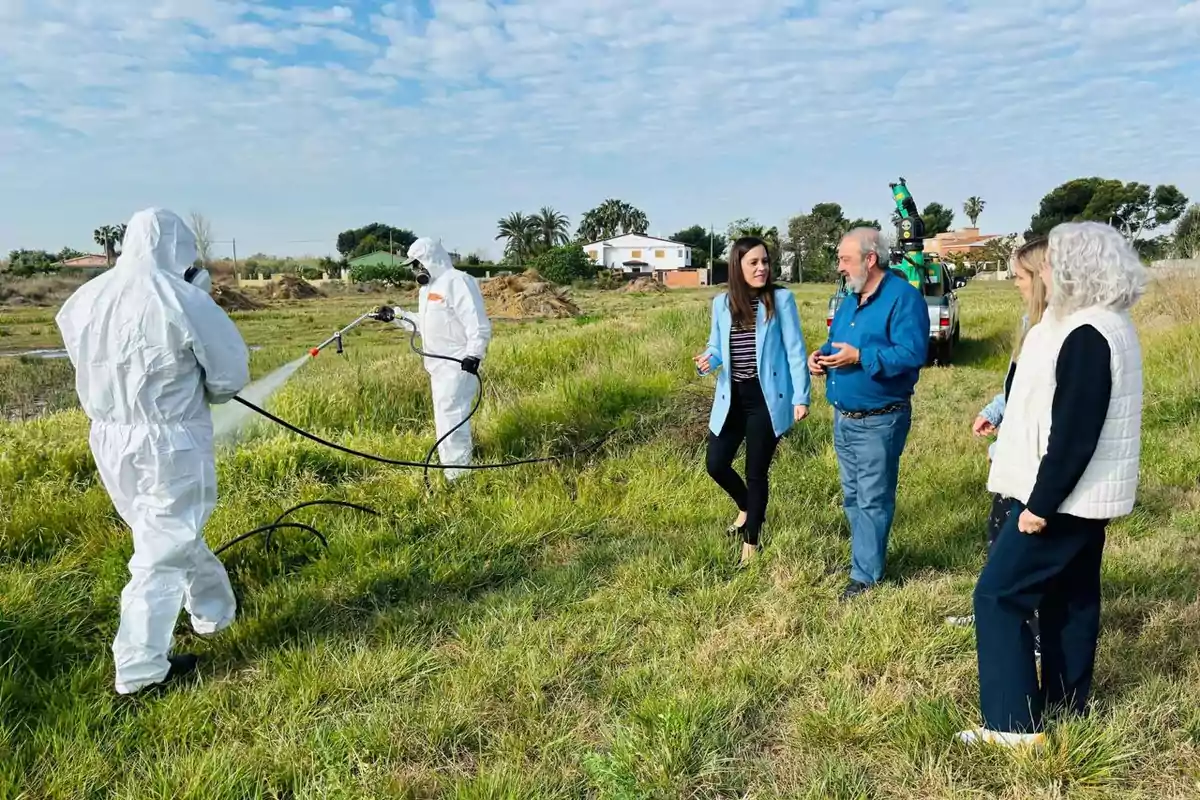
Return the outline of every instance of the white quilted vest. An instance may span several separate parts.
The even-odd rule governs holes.
[[[1080,310],[1059,321],[1050,315],[1030,330],[1022,348],[996,444],[988,482],[989,490],[1026,503],[1033,489],[1041,459],[1045,455],[1051,427],[1051,411],[1056,382],[1056,362],[1063,342],[1071,330],[1089,323],[1105,337],[1111,351],[1112,392],[1105,421],[1095,453],[1079,482],[1057,512],[1088,519],[1112,519],[1130,513],[1134,506],[1139,477],[1142,400],[1142,363],[1140,342],[1129,314],[1096,307]]]

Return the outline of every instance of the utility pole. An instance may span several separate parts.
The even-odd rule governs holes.
[[[713,244],[715,231],[714,226],[710,223],[709,259],[708,266],[708,282],[711,286],[713,282],[714,263]]]
[[[238,263],[236,247],[236,238],[231,240],[232,246],[232,251],[234,267],[235,284],[240,286],[240,273],[238,267]]]

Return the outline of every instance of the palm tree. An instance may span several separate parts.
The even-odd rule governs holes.
[[[506,240],[505,254],[521,263],[533,254],[539,233],[535,218],[526,215],[521,212],[514,212],[498,221],[499,232],[495,238]]]
[[[583,215],[576,236],[583,241],[595,241],[629,233],[645,234],[649,226],[647,215],[641,210],[624,201],[610,198]]]
[[[127,228],[127,224],[107,225],[98,227],[94,232],[94,241],[105,249],[106,259],[110,265],[120,252],[120,246]]]
[[[540,212],[529,218],[537,231],[540,246],[547,250],[551,248],[568,242],[569,221],[567,216],[558,212],[551,207],[543,207]]]
[[[963,211],[970,220],[972,228],[976,227],[977,220],[982,213],[986,204],[984,200],[977,196],[972,196],[963,204]]]

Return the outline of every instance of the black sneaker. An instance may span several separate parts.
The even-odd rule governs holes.
[[[847,601],[869,590],[869,586],[860,582],[852,580],[844,590],[841,596],[841,601]]]

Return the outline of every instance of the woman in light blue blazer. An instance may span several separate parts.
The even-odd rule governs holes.
[[[793,425],[807,416],[812,383],[806,362],[806,350],[795,299],[789,289],[774,285],[766,243],[757,237],[744,237],[734,241],[730,252],[729,289],[713,299],[710,337],[705,351],[693,358],[700,375],[716,373],[717,379],[710,418],[707,457],[707,472],[735,502],[740,513],[728,533],[741,535],[743,543],[741,561],[744,565],[760,550],[759,537],[768,502],[768,472],[779,440]],[[746,445],[746,480],[742,479],[731,466],[743,441]]]

